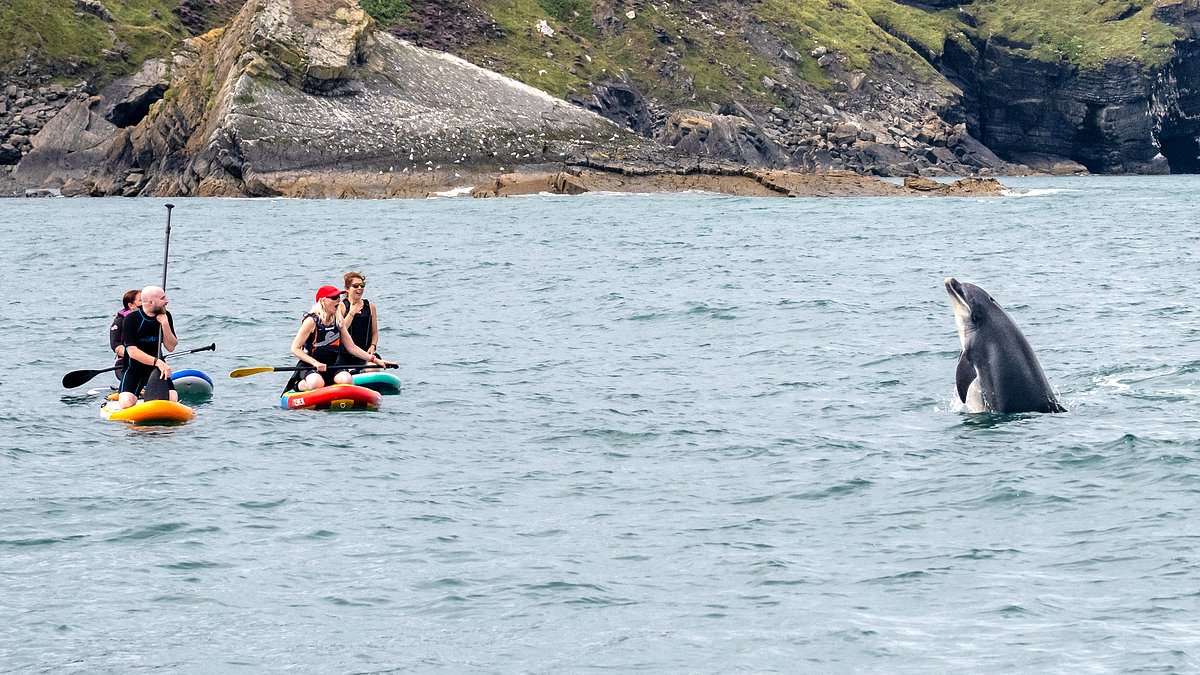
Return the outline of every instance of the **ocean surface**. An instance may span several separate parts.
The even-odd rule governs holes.
[[[166,199],[0,200],[0,255],[9,339],[0,408],[0,671],[26,673],[664,673],[1197,672],[1200,668],[1200,239],[1195,207],[1200,177],[1179,177],[1006,179],[1013,192],[1001,198],[760,199],[695,194],[370,201],[174,199],[167,288],[182,350],[215,342],[218,348],[171,362],[212,374],[217,391],[185,426],[139,428],[100,419],[90,388],[111,383],[108,373],[73,391],[59,383],[67,371],[111,366],[106,330],[125,290],[162,281]],[[398,362],[405,389],[375,412],[283,411],[277,401],[286,373],[230,379],[233,368],[292,365],[287,350],[316,289],[361,269],[380,312],[381,354]],[[986,288],[1021,325],[1069,414],[965,414],[953,393],[958,340],[943,279],[950,275]]]

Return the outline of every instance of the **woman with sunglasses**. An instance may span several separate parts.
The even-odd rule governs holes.
[[[349,335],[354,344],[365,351],[371,357],[375,357],[377,351],[378,333],[378,320],[376,307],[363,297],[366,285],[363,273],[356,271],[349,271],[343,276],[346,297],[339,302],[337,310],[339,320],[347,325]],[[343,351],[338,365],[367,366],[370,359],[365,360],[357,357],[347,351]]]

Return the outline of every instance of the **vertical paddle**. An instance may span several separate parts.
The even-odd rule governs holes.
[[[145,389],[145,400],[164,399],[169,398],[165,384],[157,367],[147,382]],[[174,204],[166,203],[167,214],[162,280],[161,287],[166,293],[171,229],[171,218]],[[156,353],[156,359],[163,359],[163,330],[160,323]]]

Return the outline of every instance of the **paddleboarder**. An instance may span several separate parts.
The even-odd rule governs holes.
[[[126,316],[140,308],[141,304],[141,291],[137,289],[132,289],[124,293],[122,300],[122,309],[118,311],[110,327],[110,349],[116,354],[115,367],[115,375],[118,381],[122,378],[125,370],[125,348],[123,342],[124,337],[123,330],[123,323]]]
[[[348,324],[348,332],[354,344],[363,349],[372,357],[377,354],[377,346],[379,333],[377,307],[363,297],[366,285],[365,278],[360,271],[349,271],[343,275],[345,297],[339,302],[337,310],[339,321]],[[338,365],[367,366],[367,362],[354,356],[343,350],[339,356]],[[350,372],[362,372],[368,368],[354,368]]]
[[[284,390],[307,391],[326,386],[326,367],[337,363],[340,354],[343,350],[367,363],[384,367],[388,362],[368,353],[356,345],[347,330],[347,323],[340,321],[337,309],[341,291],[332,285],[326,285],[319,288],[315,296],[315,302],[310,311],[304,314],[301,325],[292,343],[290,352],[299,359],[296,367],[305,367],[295,372]],[[343,369],[334,374],[331,382],[339,384],[349,384],[353,382],[352,374]]]
[[[169,301],[164,290],[157,286],[147,286],[141,290],[142,306],[125,317],[122,328],[127,365],[121,381],[117,403],[121,409],[137,404],[138,393],[151,381],[151,376],[156,374],[155,381],[146,391],[146,398],[168,398],[172,401],[178,401],[178,396],[170,379],[172,371],[166,361],[158,357],[160,337],[163,350],[169,352],[177,348],[178,340],[174,331],[172,315],[166,308]],[[167,390],[165,397],[161,391],[164,386]]]

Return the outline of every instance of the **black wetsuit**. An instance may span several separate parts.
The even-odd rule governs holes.
[[[128,314],[124,319],[122,328],[123,342],[127,352],[130,347],[136,347],[145,353],[159,358],[159,325],[155,317],[148,317],[141,308]],[[127,356],[125,371],[118,391],[139,394],[156,367],[142,363]],[[168,322],[174,332],[173,316],[167,311]],[[174,384],[167,380],[168,389],[174,390]]]
[[[338,362],[342,349],[340,345],[340,330],[336,323],[336,314],[333,322],[326,324],[321,323],[319,315],[312,313],[306,313],[302,320],[312,318],[316,326],[303,346],[303,351],[322,363],[328,365],[333,365]],[[302,360],[297,362],[297,366],[304,369],[295,372],[285,387],[285,391],[295,391],[299,382],[310,374],[318,371],[310,364]],[[333,376],[337,371],[327,370],[321,374],[327,385],[333,384]]]
[[[123,324],[125,317],[137,310],[123,309],[118,311],[110,327],[110,349],[115,352],[117,347],[122,345],[124,337],[123,330]],[[122,356],[116,356],[114,363],[116,367],[115,375],[118,381],[122,379],[126,366],[126,358]]]
[[[353,315],[348,326],[348,332],[355,345],[366,351],[369,350],[372,331],[373,311],[369,301],[363,298],[363,307],[360,313]],[[366,366],[367,362],[363,359],[357,357],[343,349],[339,357],[338,365]],[[340,304],[349,318],[350,304],[348,299],[343,299]],[[359,370],[355,369],[350,372]]]

